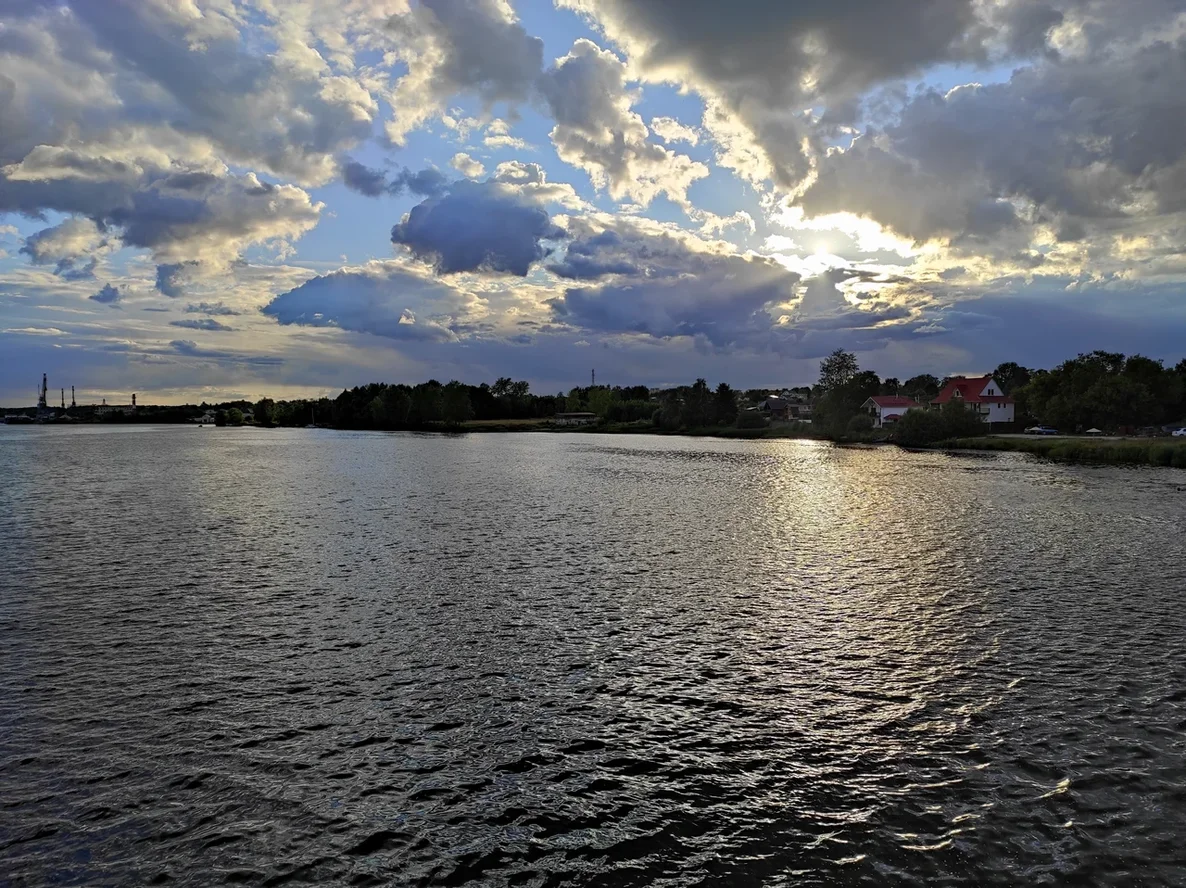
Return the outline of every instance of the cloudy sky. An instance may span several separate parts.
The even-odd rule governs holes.
[[[599,382],[661,385],[704,377],[746,386],[813,382],[820,356],[844,346],[884,375],[981,371],[1008,359],[1039,367],[1096,347],[1179,360],[1186,343],[1186,0],[410,0],[6,0],[0,4],[0,404],[29,404],[42,371],[54,387],[77,385],[81,398],[156,401],[319,394],[370,381],[530,379],[536,391],[568,390],[597,368]]]

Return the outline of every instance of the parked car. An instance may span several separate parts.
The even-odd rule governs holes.
[[[1186,437],[1186,427],[1175,429],[1170,433],[1174,437]]]
[[[1055,435],[1059,434],[1058,430],[1047,426],[1038,425],[1024,429],[1025,434],[1046,435]]]

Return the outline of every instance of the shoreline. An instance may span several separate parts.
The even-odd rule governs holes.
[[[434,434],[491,434],[514,433],[556,434],[635,434],[662,437],[696,437],[726,440],[789,440],[820,441],[846,447],[897,446],[912,452],[965,453],[1025,453],[1039,458],[1067,464],[1148,466],[1186,469],[1186,439],[1157,438],[1021,437],[990,436],[942,440],[932,444],[906,447],[877,434],[838,437],[786,427],[747,429],[726,426],[683,429],[663,429],[648,425],[625,423],[578,426],[558,426],[548,421],[530,420],[492,421],[468,421],[457,427],[440,426],[400,430],[339,428],[327,425],[317,428],[335,431],[405,431]],[[107,423],[83,422],[61,424],[70,427],[85,425],[188,425],[183,423],[133,422]],[[298,426],[268,426],[248,424],[226,428],[302,428]]]
[[[1071,437],[1044,438],[994,437],[950,439],[921,449],[954,452],[976,452],[989,453],[1012,452],[1025,453],[1052,461],[1073,464],[1118,465],[1143,465],[1186,469],[1186,439],[1162,438],[1124,438],[1103,440],[1084,437]]]

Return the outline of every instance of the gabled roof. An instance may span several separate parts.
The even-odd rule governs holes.
[[[923,405],[908,397],[897,395],[882,395],[880,396],[874,396],[868,399],[881,408],[905,408],[922,407]]]
[[[993,376],[987,376],[966,378],[958,377],[949,381],[931,403],[941,405],[957,398],[966,403],[993,403],[1010,404],[1014,403],[1012,398],[1005,395],[980,395],[990,383],[994,383]],[[995,388],[1000,391],[999,383]]]

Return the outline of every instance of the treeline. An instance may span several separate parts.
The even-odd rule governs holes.
[[[444,384],[434,379],[417,385],[375,383],[346,390],[318,410],[319,420],[338,428],[392,430],[458,427],[474,419],[483,421],[551,419],[558,413],[592,413],[600,421],[619,424],[646,424],[672,430],[737,423],[739,406],[737,392],[723,382],[714,392],[703,378],[690,385],[653,392],[646,386],[599,386],[575,387],[567,393],[534,394],[527,382],[501,378],[492,384],[469,385],[455,380]],[[305,425],[306,402],[273,402],[266,399],[255,405],[255,422],[265,425]]]
[[[1051,370],[1033,370],[1011,363],[998,366],[998,381],[1017,403],[1019,415],[1027,421],[1038,421],[1068,432],[1084,431],[1092,427],[1111,432],[1136,430],[1186,422],[1186,358],[1170,369],[1161,361],[1138,355],[1133,356],[1096,350],[1066,361]]]

